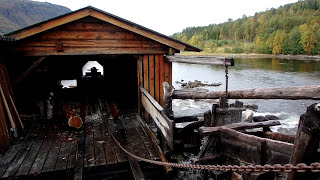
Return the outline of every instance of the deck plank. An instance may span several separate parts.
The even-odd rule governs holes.
[[[102,128],[102,134],[104,141],[104,145],[106,160],[108,165],[114,164],[117,163],[117,158],[115,150],[112,144],[112,140],[110,135],[107,129],[106,128],[106,124],[104,123],[101,124]]]
[[[43,143],[35,160],[29,172],[29,174],[33,175],[40,174],[43,167],[48,154],[50,149],[51,144],[52,144],[54,139],[56,135],[54,134],[48,134],[45,138],[44,142]]]
[[[11,163],[14,159],[19,151],[23,143],[18,143],[20,144],[13,145],[7,152],[3,157],[3,159],[0,166],[0,176],[1,178],[4,172],[5,172],[7,168]]]
[[[36,134],[32,133],[32,134],[28,136],[28,137],[24,142],[18,153],[17,153],[15,158],[12,162],[8,167],[4,174],[3,173],[2,178],[5,178],[10,177],[15,175],[18,170],[18,169],[23,161],[27,156],[31,148],[34,143],[37,136]]]
[[[46,160],[42,169],[42,172],[49,172],[54,171],[57,160],[61,146],[61,138],[60,140],[61,135],[58,131],[57,134],[54,139],[50,147]]]
[[[104,149],[104,142],[102,138],[102,134],[101,123],[99,122],[95,122],[97,123],[94,123],[94,143],[95,149],[94,147],[95,154],[96,166],[105,165],[106,165],[106,159]]]
[[[41,133],[30,149],[28,154],[22,163],[16,174],[16,176],[28,175],[29,171],[33,164],[44,141],[43,139],[44,135],[42,132]]]
[[[95,166],[94,148],[94,144],[93,142],[94,134],[93,123],[91,122],[87,122],[85,126],[85,148],[84,163],[84,167],[90,167]]]
[[[148,137],[145,133],[145,132],[142,128],[140,124],[137,120],[136,118],[132,118],[131,121],[131,122],[134,126],[135,128],[136,126],[136,131],[137,131],[139,135],[142,140],[147,151],[148,152],[151,159],[156,159],[158,157]]]
[[[61,146],[57,160],[55,167],[55,171],[64,170],[67,168],[67,163],[70,150],[70,143],[71,145],[69,138],[73,134],[69,131],[64,131],[66,132],[63,132],[60,138],[61,142]]]
[[[69,137],[71,138],[70,143],[70,150],[68,160],[67,169],[71,169],[75,167],[76,160],[76,156],[78,147],[77,144],[77,140],[78,132],[73,132],[71,136]]]
[[[124,162],[128,161],[121,149],[114,143],[112,139],[111,139],[115,150],[118,162]],[[116,133],[116,126],[113,119],[108,119],[107,122],[107,124],[112,132],[111,132],[118,141],[120,138],[119,136],[118,138],[118,133]]]

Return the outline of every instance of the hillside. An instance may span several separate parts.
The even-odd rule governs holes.
[[[63,6],[56,5],[48,3],[32,1],[30,0],[0,0],[0,34],[5,34],[12,31],[46,20],[66,13],[71,11],[70,9]]]
[[[242,18],[235,20],[229,19],[229,21],[221,24],[213,24],[202,27],[190,27],[183,30],[182,32],[172,35],[172,37],[200,48],[209,53],[249,53],[272,54],[311,54],[313,55],[320,54],[320,0],[306,0],[282,6],[277,9],[271,9],[264,12],[255,13],[255,16],[243,16]]]

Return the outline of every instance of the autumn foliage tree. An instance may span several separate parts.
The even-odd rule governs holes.
[[[255,13],[254,16],[244,16],[241,18],[235,20],[229,19],[227,22],[219,24],[212,24],[208,26],[200,27],[190,27],[183,30],[182,32],[172,35],[172,37],[203,49],[204,51],[213,52],[221,52],[221,48],[228,52],[262,53],[269,54],[320,54],[320,47],[319,43],[320,39],[320,0],[300,0],[298,2],[282,6],[277,9],[272,8],[264,12]],[[222,41],[227,42],[221,44]]]

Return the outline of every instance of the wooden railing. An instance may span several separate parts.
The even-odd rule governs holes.
[[[167,117],[163,109],[157,102],[144,88],[140,87],[141,97],[141,102],[145,110],[149,113],[153,120],[165,139],[168,145],[172,150],[173,148],[173,136],[174,122]]]

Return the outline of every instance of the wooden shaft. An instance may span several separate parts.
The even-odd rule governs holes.
[[[13,100],[11,96],[12,95],[9,95],[9,99],[12,106],[14,110],[14,112],[17,118],[18,119],[21,126],[24,131],[24,126],[22,122],[18,112],[15,105]]]
[[[294,100],[299,99],[309,99],[320,100],[320,85],[314,85],[312,86],[301,86],[291,87],[269,88],[261,88],[245,90],[236,90],[228,92],[228,99],[290,99]],[[217,99],[220,97],[225,95],[225,91],[203,92],[185,92],[180,90],[174,92],[173,97],[175,99]]]
[[[0,83],[0,90],[1,96],[3,100],[4,105],[8,116],[9,120],[10,123],[12,128],[15,129],[16,129],[16,125],[15,124],[11,113],[7,102],[2,88]]]

